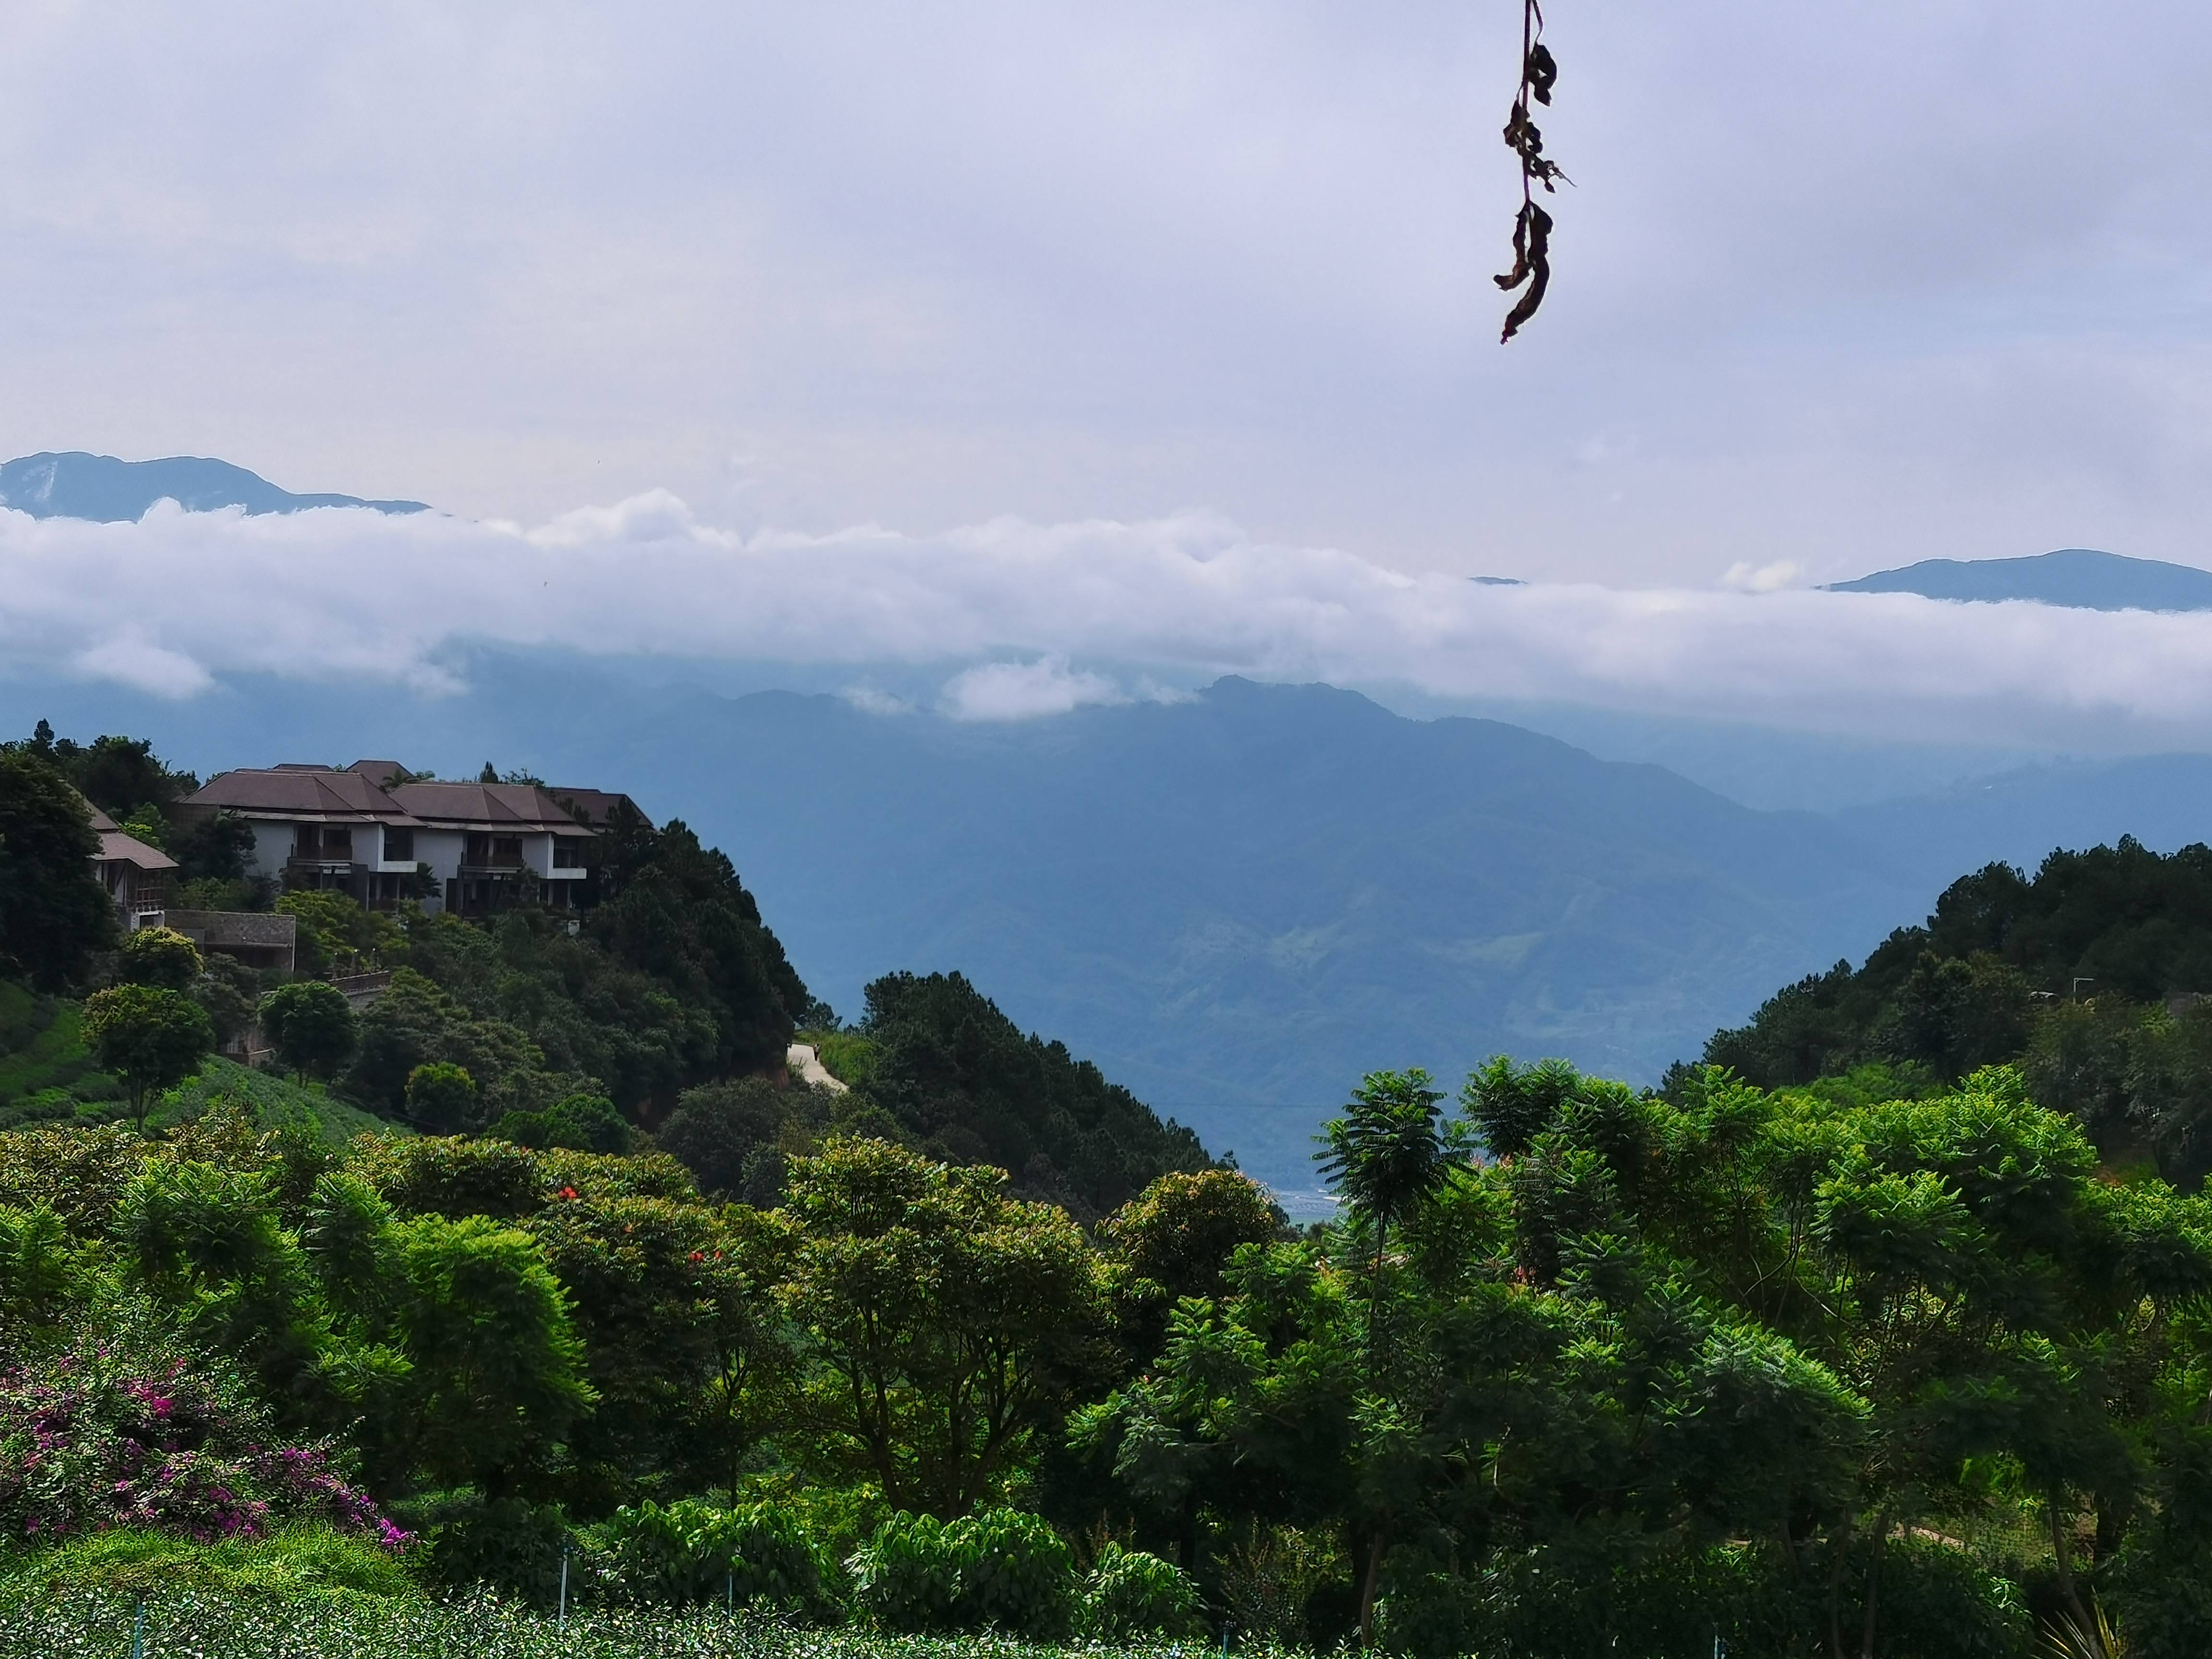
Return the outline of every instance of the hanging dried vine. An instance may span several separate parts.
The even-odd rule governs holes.
[[[1535,188],[1555,194],[1556,182],[1571,182],[1555,162],[1544,155],[1542,134],[1529,114],[1532,103],[1548,106],[1558,71],[1553,55],[1542,42],[1543,16],[1538,0],[1525,0],[1521,80],[1504,134],[1504,143],[1520,157],[1524,198],[1516,219],[1512,238],[1515,262],[1512,270],[1493,278],[1503,291],[1523,290],[1505,319],[1500,343],[1510,341],[1541,305],[1549,281],[1548,241],[1553,220],[1536,199]]]

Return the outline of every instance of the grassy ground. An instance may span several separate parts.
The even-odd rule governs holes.
[[[978,1635],[929,1638],[793,1628],[769,1620],[711,1609],[678,1612],[573,1611],[566,1620],[483,1595],[440,1597],[419,1592],[392,1557],[322,1528],[305,1528],[248,1544],[194,1545],[147,1534],[102,1534],[32,1558],[0,1559],[0,1659],[123,1659],[141,1627],[143,1659],[1068,1659],[1076,1655],[1133,1659],[1199,1659],[1209,1644],[1113,1649],[1046,1647]]]
[[[0,981],[0,1127],[12,1121],[75,1115],[82,1102],[116,1101],[122,1093],[113,1079],[96,1072],[82,1040],[79,1029],[80,1010],[75,1002],[39,996],[20,983]]]
[[[1196,1659],[1211,1650],[1206,1644],[1154,1648],[1048,1648],[976,1634],[932,1638],[798,1630],[744,1615],[578,1613],[562,1627],[554,1617],[483,1598],[398,1603],[341,1591],[312,1597],[260,1597],[187,1590],[153,1595],[144,1604],[143,1659],[1063,1659],[1080,1655],[1148,1659]],[[8,1659],[121,1659],[129,1651],[139,1604],[133,1596],[72,1590],[0,1610],[0,1655]]]
[[[27,1124],[75,1121],[102,1124],[128,1116],[119,1085],[95,1067],[80,1036],[81,1006],[67,1000],[39,996],[18,982],[0,981],[0,1130]],[[198,1115],[217,1095],[230,1094],[251,1101],[265,1127],[303,1121],[331,1144],[342,1144],[361,1133],[404,1133],[412,1132],[329,1096],[320,1085],[301,1085],[278,1073],[252,1070],[211,1055],[196,1077],[164,1094],[149,1113],[149,1124],[158,1129]]]
[[[167,1092],[149,1115],[149,1124],[156,1128],[198,1116],[218,1096],[228,1094],[252,1103],[261,1126],[270,1128],[294,1122],[308,1124],[328,1143],[340,1146],[362,1133],[408,1134],[413,1131],[331,1097],[320,1084],[303,1085],[275,1072],[252,1070],[219,1057],[210,1057],[197,1077]]]

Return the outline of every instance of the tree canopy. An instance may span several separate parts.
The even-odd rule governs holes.
[[[82,798],[54,765],[34,753],[0,748],[0,970],[20,975],[41,990],[57,991],[82,978],[92,954],[112,942],[115,930],[114,910],[94,870],[100,844]]]

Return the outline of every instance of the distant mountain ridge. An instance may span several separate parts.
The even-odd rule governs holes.
[[[283,514],[319,507],[365,507],[396,514],[429,510],[420,501],[370,500],[335,493],[302,494],[288,491],[244,468],[215,459],[179,456],[135,462],[84,452],[46,452],[0,464],[0,506],[40,518],[68,518],[104,522],[137,521],[158,500],[173,499],[186,511],[201,512],[240,507],[250,514]]]
[[[2212,610],[2212,570],[2085,549],[2065,549],[2034,556],[1972,561],[1933,559],[1828,586],[1828,591],[1849,592],[1910,592],[1942,600],[1969,602],[2023,600],[2069,608],[2170,611]]]
[[[729,850],[808,984],[850,1015],[866,983],[888,970],[958,969],[1024,1030],[1042,1030],[1286,1190],[1310,1185],[1310,1133],[1366,1068],[1422,1064],[1450,1084],[1489,1052],[1563,1055],[1586,1068],[1649,1082],[1719,1026],[1740,1024],[1776,986],[1863,955],[1961,874],[2002,858],[2033,869],[2054,846],[2090,847],[2130,832],[2161,851],[2212,836],[2212,757],[2184,754],[2033,765],[1834,814],[1748,810],[1650,764],[1624,763],[1492,720],[1407,720],[1346,692],[1224,682],[1189,702],[1103,707],[1010,726],[870,713],[840,697],[771,690],[720,695],[684,683],[623,678],[575,655],[478,652],[462,696],[361,695],[359,685],[234,675],[218,693],[182,703],[99,682],[0,680],[0,734],[27,732],[41,715],[67,732],[147,734],[175,762],[205,771],[253,761],[380,753],[468,777],[486,760],[621,788]]]

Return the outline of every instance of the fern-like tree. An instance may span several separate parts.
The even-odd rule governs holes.
[[[1369,1299],[1369,1344],[1370,1364],[1379,1367],[1382,1335],[1382,1285],[1389,1230],[1443,1188],[1454,1169],[1439,1123],[1437,1108],[1443,1097],[1425,1069],[1414,1068],[1403,1072],[1370,1072],[1354,1091],[1344,1115],[1325,1123],[1316,1158],[1329,1187],[1349,1207],[1356,1224],[1367,1228],[1373,1237]]]

